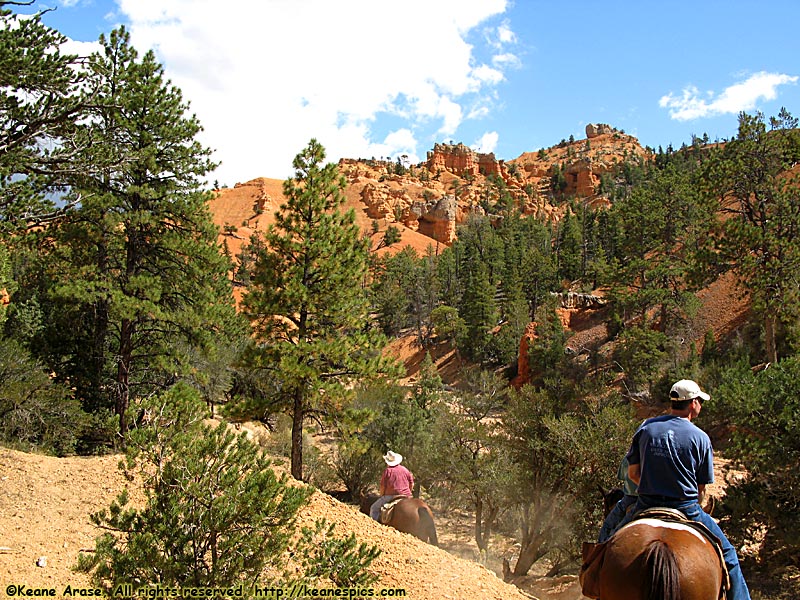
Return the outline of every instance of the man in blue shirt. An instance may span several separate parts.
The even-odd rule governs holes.
[[[705,492],[706,485],[714,482],[713,463],[713,450],[709,436],[690,421],[699,415],[704,401],[709,400],[711,396],[701,390],[698,384],[690,380],[681,380],[674,384],[670,393],[671,408],[668,414],[646,420],[635,433],[632,444],[626,456],[629,464],[628,471],[630,479],[638,485],[639,499],[633,510],[621,522],[620,527],[630,521],[635,513],[648,508],[662,506],[679,510],[692,520],[701,522],[721,541],[724,559],[730,576],[729,600],[750,600],[749,590],[743,577],[735,550],[718,525],[701,507],[699,503]]]

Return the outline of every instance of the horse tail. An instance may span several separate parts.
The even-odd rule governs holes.
[[[436,529],[430,509],[426,506],[420,506],[418,509],[418,513],[421,529],[427,536],[427,541],[434,546],[438,546],[438,539]]]
[[[681,600],[679,572],[676,558],[671,548],[661,540],[654,540],[647,546],[645,557],[645,574],[650,579],[645,581],[646,595],[646,600]]]

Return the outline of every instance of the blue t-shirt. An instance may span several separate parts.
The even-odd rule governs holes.
[[[630,449],[626,457],[630,464],[641,464],[641,478],[638,490],[640,496],[659,496],[679,500],[698,500],[698,486],[713,483],[713,451],[710,439],[706,433],[686,419],[672,415],[665,415],[646,420],[636,432]]]

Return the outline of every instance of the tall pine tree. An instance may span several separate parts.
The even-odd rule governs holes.
[[[50,288],[51,301],[63,307],[79,326],[68,333],[69,347],[61,347],[62,362],[71,366],[83,388],[80,395],[98,403],[110,395],[123,439],[128,428],[127,411],[137,388],[142,394],[180,378],[187,366],[187,348],[209,348],[235,320],[226,260],[217,245],[217,231],[211,219],[201,178],[211,169],[210,152],[194,139],[202,129],[196,117],[189,115],[179,90],[166,81],[152,51],[140,58],[123,27],[100,39],[102,51],[91,58],[91,76],[100,91],[92,118],[85,124],[82,135],[95,140],[94,158],[98,171],[73,178],[73,191],[81,194],[80,207],[52,232],[57,236],[51,258],[64,268]],[[64,323],[55,314],[53,328]]]
[[[625,321],[636,319],[645,327],[652,325],[672,337],[683,333],[677,328],[696,308],[697,300],[693,293],[697,288],[698,278],[707,278],[712,272],[698,271],[696,261],[699,252],[713,226],[713,214],[698,197],[697,167],[705,156],[686,149],[686,152],[665,159],[660,166],[649,171],[646,178],[625,197],[614,204],[610,217],[617,225],[621,234],[616,243],[617,260],[613,261],[614,269],[610,275],[612,293]]]
[[[243,301],[253,322],[258,343],[253,357],[252,368],[263,369],[276,381],[274,397],[265,399],[272,411],[283,410],[292,417],[291,473],[297,480],[303,477],[303,428],[307,418],[332,418],[341,411],[349,393],[348,388],[353,381],[374,375],[389,365],[378,354],[383,338],[370,322],[368,298],[362,285],[367,271],[368,249],[356,223],[354,211],[342,212],[344,181],[333,163],[324,164],[324,148],[314,138],[293,161],[295,176],[284,182],[283,193],[286,199],[265,237],[266,244],[257,258],[251,289]]]

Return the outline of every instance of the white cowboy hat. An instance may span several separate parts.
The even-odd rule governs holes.
[[[384,460],[389,467],[395,466],[400,464],[404,458],[399,454],[392,451],[388,451],[383,457]]]

